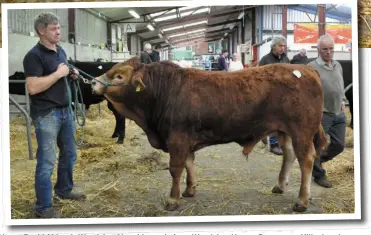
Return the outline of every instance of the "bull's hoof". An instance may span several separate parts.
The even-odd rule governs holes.
[[[167,201],[165,206],[165,210],[170,211],[174,211],[179,208],[179,202],[174,199],[168,199],[168,201]]]
[[[305,212],[307,209],[308,208],[304,206],[299,204],[300,203],[295,203],[293,207],[292,208],[294,212]]]
[[[192,189],[186,189],[182,194],[183,197],[194,197],[195,193],[195,189],[191,188]]]
[[[283,194],[284,191],[278,186],[274,186],[272,190],[272,193],[279,194]]]

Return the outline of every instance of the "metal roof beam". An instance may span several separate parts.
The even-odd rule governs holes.
[[[177,43],[190,42],[201,41],[198,39],[203,38],[205,37],[203,36],[199,36],[201,37],[198,37],[187,39],[182,40],[178,41],[172,42],[173,44]]]
[[[140,23],[145,23],[146,21],[145,16],[152,14],[153,14],[165,11],[168,11],[179,8],[177,7],[173,7],[175,8],[169,8],[165,9],[152,12],[138,15],[141,17],[143,17],[144,22],[137,22]],[[128,18],[123,18],[115,20],[108,21],[111,23],[125,23],[127,22],[122,22],[128,20],[135,18],[133,17],[126,17]]]
[[[224,25],[232,23],[236,23],[242,21],[239,19],[235,19],[237,20],[232,20],[220,22],[212,24],[207,24],[208,27],[213,27],[217,26]]]
[[[221,10],[213,12],[212,12],[209,14],[204,14],[193,18],[188,18],[186,22],[192,21],[196,22],[197,21],[205,20],[205,18],[211,19],[216,18],[218,18],[227,14],[231,14],[240,12],[240,11],[244,9],[241,7],[236,9],[230,10]],[[184,24],[184,22],[182,18],[180,21],[181,22],[173,23],[173,18],[172,20],[165,21],[161,23],[156,23],[156,25],[160,28],[164,28],[164,27],[168,28],[169,27],[173,27],[178,26]],[[249,9],[257,6],[252,6],[254,7],[244,8],[246,9],[244,10]]]
[[[169,34],[164,34],[163,37],[166,38],[170,37],[171,36],[180,34],[185,33],[191,32],[197,30],[205,29],[207,27],[203,26],[197,26],[199,27],[187,28],[184,30],[179,29],[178,32],[176,32]],[[202,31],[199,32],[195,32],[195,33],[199,33],[202,32]],[[206,31],[203,31],[203,33],[204,32]],[[181,36],[183,36],[182,34]]]

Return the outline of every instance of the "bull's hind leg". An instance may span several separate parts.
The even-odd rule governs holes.
[[[294,162],[296,157],[293,147],[292,143],[292,139],[287,135],[279,132],[278,139],[279,142],[282,147],[283,153],[283,159],[278,179],[278,184],[272,189],[272,193],[278,193],[282,194],[285,190],[288,185],[291,171]]]
[[[185,166],[187,174],[187,186],[185,190],[182,195],[184,197],[192,197],[195,195],[196,191],[196,181],[195,172],[194,161],[195,157],[194,153],[190,153],[187,158],[186,161]]]
[[[307,142],[297,142],[295,148],[297,154],[300,167],[301,171],[301,185],[299,195],[299,203],[295,203],[292,209],[297,212],[304,212],[308,208],[310,196],[310,189],[312,170],[314,162],[315,154],[315,149],[311,140]]]

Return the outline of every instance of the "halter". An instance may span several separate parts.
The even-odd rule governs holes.
[[[103,82],[88,74],[76,67],[70,64],[68,64],[69,67],[77,70],[82,74],[90,78],[92,80],[89,80],[85,78],[80,75],[79,76],[83,81],[86,84],[91,84],[93,80],[94,81],[101,83],[103,86],[104,84],[104,89],[103,93],[105,93],[107,90],[109,86],[133,86],[130,84],[111,84],[109,83],[105,72],[103,75],[103,77],[105,82]]]

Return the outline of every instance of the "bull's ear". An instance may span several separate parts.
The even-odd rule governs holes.
[[[132,81],[132,85],[136,88],[136,92],[138,92],[146,88],[146,87],[143,82],[142,80],[143,76],[143,73],[141,72],[137,72],[133,74]]]

